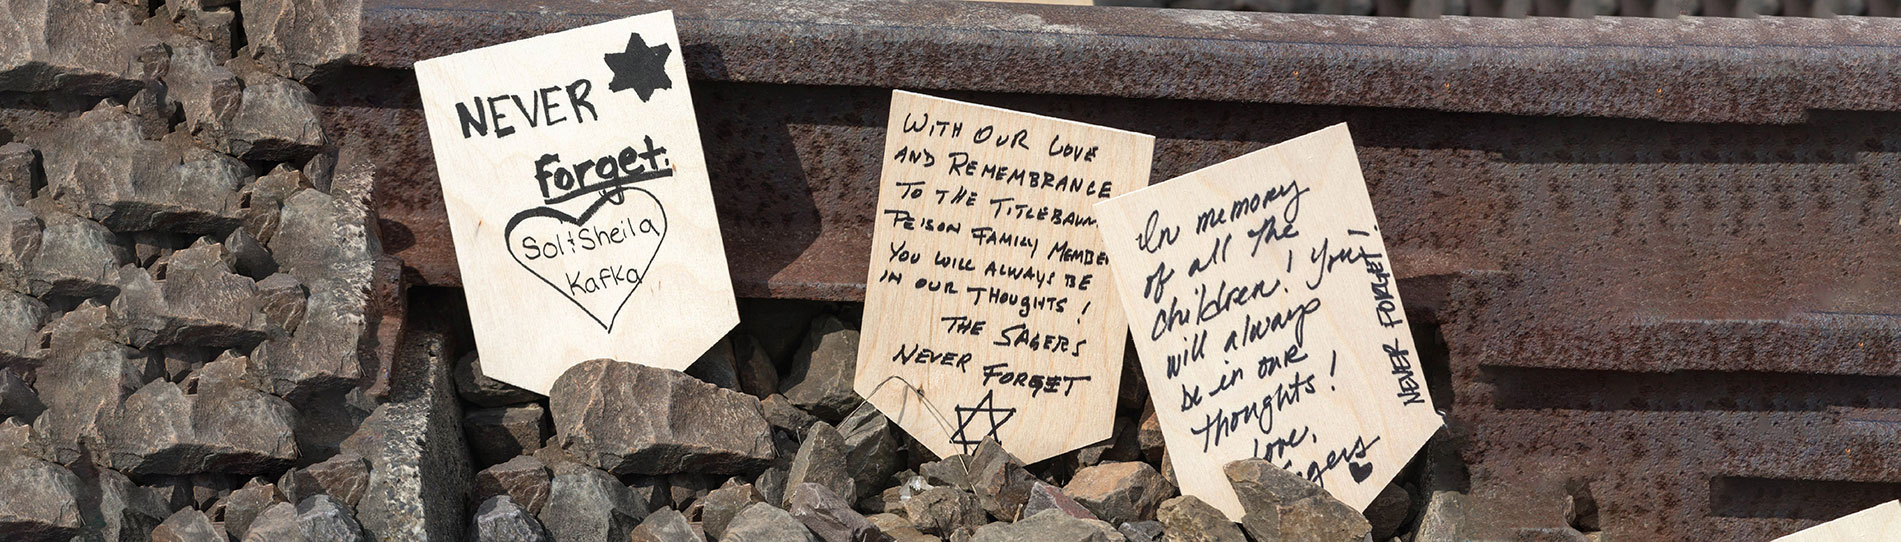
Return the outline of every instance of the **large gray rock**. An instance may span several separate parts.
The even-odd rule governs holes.
[[[731,339],[737,380],[740,390],[761,398],[777,393],[779,388],[779,375],[773,360],[757,339],[749,335],[733,335]]]
[[[289,197],[284,206],[277,231],[269,246],[282,269],[302,282],[310,291],[305,310],[294,336],[264,341],[254,353],[271,376],[273,392],[292,400],[353,387],[365,376],[364,360],[377,350],[377,337],[366,329],[365,323],[375,318],[370,297],[374,287],[376,243],[365,231],[368,215],[360,205],[313,190],[302,190]]]
[[[35,139],[43,155],[48,190],[56,201],[114,231],[163,230],[222,235],[239,224],[239,189],[253,177],[247,166],[235,159],[198,147],[185,138],[170,138],[161,143],[143,139],[138,118],[117,107],[101,107]]]
[[[449,379],[448,338],[437,330],[417,329],[404,335],[402,351],[392,367],[390,401],[378,406],[358,430],[341,444],[341,451],[361,456],[372,465],[368,483],[356,512],[368,536],[381,540],[460,540],[467,523],[472,474],[460,427],[460,408]]]
[[[636,542],[705,542],[703,537],[694,531],[686,518],[678,511],[668,508],[663,508],[652,513],[637,527],[631,532],[631,541]]]
[[[55,460],[68,464],[81,460],[85,450],[99,451],[107,448],[104,441],[104,427],[117,412],[122,402],[146,381],[145,361],[139,353],[107,341],[93,339],[80,346],[71,357],[55,356],[60,359],[39,370],[37,383],[40,397],[48,409],[34,421],[35,434],[52,449]]]
[[[853,389],[859,334],[857,330],[848,329],[836,317],[824,316],[813,321],[804,342],[794,356],[790,372],[780,381],[780,391],[793,404],[823,419],[834,421],[841,420],[864,401]]]
[[[477,542],[548,542],[553,540],[552,536],[530,512],[517,505],[509,496],[501,495],[486,499],[478,508],[468,530],[468,538]]]
[[[230,537],[235,540],[244,540],[251,526],[264,511],[284,501],[278,493],[274,484],[253,480],[241,488],[233,491],[213,506],[213,510],[222,512],[223,524]]]
[[[126,473],[178,475],[209,472],[253,475],[279,471],[287,467],[299,456],[292,430],[297,412],[281,398],[243,387],[201,387],[195,395],[188,396],[177,384],[161,380],[146,385],[127,399],[104,428],[108,465]]]
[[[532,513],[539,513],[549,498],[552,475],[540,459],[533,456],[520,456],[480,471],[475,477],[474,499],[484,501],[492,497],[505,495],[511,497],[513,502]]]
[[[194,39],[175,37],[167,40],[172,50],[170,69],[162,78],[171,96],[177,98],[182,106],[185,119],[181,129],[187,133],[197,135],[202,142],[214,147],[223,140],[225,132],[236,118],[243,99],[244,85],[235,73],[225,67],[222,57],[211,43]]]
[[[81,498],[81,516],[105,540],[149,540],[153,529],[172,513],[162,496],[149,489],[138,486],[123,475],[113,471],[84,466],[77,468],[83,482]]]
[[[39,248],[27,272],[27,292],[35,296],[108,297],[118,294],[117,280],[118,268],[128,262],[130,255],[110,230],[92,221],[55,211],[39,214],[44,226]]]
[[[977,528],[970,542],[1111,542],[1117,538],[1110,535],[1116,531],[1108,528],[1106,523],[1075,518],[1056,510],[1047,510],[1035,516],[1012,523],[994,523]]]
[[[331,496],[346,506],[356,507],[368,486],[370,471],[369,463],[358,455],[345,452],[304,468],[292,469],[284,473],[277,485],[289,501],[300,502],[311,496],[322,494]]]
[[[738,513],[756,503],[763,502],[764,498],[752,484],[737,484],[713,490],[702,500],[701,521],[705,535],[714,540],[721,539],[728,525]]]
[[[1021,509],[1027,501],[1037,478],[1029,472],[1024,464],[1006,451],[995,438],[985,438],[969,460],[969,487],[978,498],[980,503],[991,516],[1002,519],[1013,519],[1018,517]]]
[[[15,453],[0,452],[0,533],[5,533],[9,540],[34,541],[66,541],[78,535],[83,525],[78,503],[81,495],[81,479],[59,465]]]
[[[1180,496],[1164,502],[1158,510],[1157,517],[1165,527],[1168,538],[1171,542],[1248,542],[1247,538],[1239,528],[1217,509],[1194,496]]]
[[[755,398],[736,392],[724,390],[677,372],[610,360],[593,360],[572,367],[553,384],[550,402],[558,446],[582,462],[620,474],[666,474],[680,472],[736,474],[768,467],[774,457],[770,431]]]
[[[0,91],[11,92],[69,91],[94,96],[127,94],[139,88],[139,80],[145,75],[138,60],[139,52],[156,41],[138,22],[144,16],[137,8],[119,3],[96,3],[85,0],[8,0],[0,3],[0,11],[7,14],[0,22],[0,34],[8,37],[0,42]]]
[[[163,281],[156,281],[145,270],[129,267],[120,271],[120,295],[113,300],[111,308],[121,319],[121,330],[128,343],[136,347],[185,344],[194,346],[250,348],[267,337],[267,324],[258,304],[258,292],[253,279],[236,274],[221,256],[222,245],[201,243],[190,248],[176,251],[166,260]]]
[[[569,464],[553,476],[548,502],[537,515],[558,542],[618,542],[628,540],[632,531],[649,513],[648,503],[640,501],[631,490],[612,476],[600,470]]]
[[[242,23],[252,56],[262,65],[281,75],[301,80],[323,73],[330,67],[343,64],[359,52],[360,24],[363,0],[241,0],[239,11],[243,14]]]
[[[228,538],[224,530],[215,524],[201,511],[191,508],[186,508],[176,512],[166,519],[151,532],[151,542],[227,542]]]
[[[849,470],[847,451],[841,435],[829,424],[818,422],[812,426],[790,466],[788,474],[785,506],[789,507],[792,490],[806,483],[816,483],[824,486],[835,495],[856,495],[856,486]]]
[[[1304,542],[1345,542],[1362,539],[1370,534],[1371,526],[1358,511],[1334,498],[1318,486],[1295,474],[1264,460],[1255,459],[1228,463],[1223,469],[1244,510],[1242,525],[1252,538]]]
[[[326,495],[317,495],[295,505],[288,503],[276,504],[257,517],[242,540],[246,542],[359,542],[365,540],[363,528],[344,506]]]
[[[766,503],[757,503],[746,508],[733,518],[727,527],[720,542],[819,542],[818,538],[801,523],[785,511]]]
[[[905,513],[917,529],[925,533],[948,537],[959,529],[975,528],[986,523],[986,515],[976,497],[965,491],[954,487],[935,487],[924,491],[904,502]]]
[[[42,182],[39,178],[41,166],[39,153],[30,146],[19,142],[12,142],[0,146],[0,205],[20,206],[34,197],[38,187]]]
[[[1373,536],[1377,540],[1389,539],[1397,535],[1411,517],[1413,500],[1409,492],[1397,484],[1389,482],[1379,495],[1368,505],[1363,514],[1371,526]]]
[[[259,73],[240,74],[245,81],[241,103],[227,133],[227,143],[221,150],[247,160],[289,161],[308,157],[319,152],[326,142],[321,124],[317,120],[313,105],[314,95],[301,84],[275,76]]]
[[[549,432],[546,410],[538,404],[531,403],[518,406],[470,410],[461,424],[477,465],[493,465],[539,449]]]
[[[823,484],[806,483],[792,487],[787,500],[790,514],[818,536],[828,542],[878,542],[892,540]]]
[[[1155,514],[1161,503],[1174,495],[1177,489],[1151,466],[1142,462],[1124,462],[1120,463],[1106,463],[1080,470],[1064,488],[1064,492],[1104,521],[1114,524],[1155,519]]]
[[[874,408],[863,408],[856,411],[840,422],[837,428],[844,438],[848,464],[858,491],[854,496],[840,496],[851,498],[854,502],[867,496],[888,484],[892,476],[902,468],[904,461],[899,452],[900,444],[896,426]]]
[[[489,407],[500,407],[532,402],[539,398],[539,394],[490,378],[486,377],[481,368],[479,353],[471,352],[463,357],[455,369],[454,376],[458,392],[463,399],[480,406]]]
[[[33,259],[38,253],[42,240],[44,228],[41,220],[25,207],[6,202],[0,202],[0,289],[21,292],[29,292],[29,270]],[[4,323],[0,323],[0,334],[9,333]]]

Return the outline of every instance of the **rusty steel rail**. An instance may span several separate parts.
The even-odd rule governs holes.
[[[1157,135],[1154,180],[1166,179],[1338,122],[1349,123],[1430,374],[1469,472],[1470,491],[1507,502],[1522,515],[1499,521],[1530,528],[1565,522],[1563,500],[1591,494],[1607,536],[1619,539],[1755,539],[1788,532],[1901,492],[1901,241],[1901,19],[1379,18],[940,2],[850,2],[833,0],[537,1],[364,0],[347,64],[314,82],[328,127],[375,163],[382,239],[423,284],[456,285],[456,268],[410,66],[416,60],[663,8],[676,9],[734,281],[741,296],[849,300],[862,297],[889,89],[905,88]]]

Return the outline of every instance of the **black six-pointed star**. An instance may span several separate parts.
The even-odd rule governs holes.
[[[994,390],[987,392],[983,399],[974,407],[956,406],[954,410],[959,424],[949,441],[962,447],[964,453],[968,454],[987,437],[996,437],[999,427],[1008,421],[1017,413],[1017,408],[1002,408],[994,406]],[[987,419],[987,430],[972,426],[981,416]]]
[[[671,89],[671,82],[665,70],[666,60],[671,51],[670,45],[663,43],[650,48],[638,33],[632,33],[624,52],[604,54],[606,65],[615,73],[609,85],[610,90],[616,92],[629,89],[634,90],[643,102],[649,101],[657,89]]]

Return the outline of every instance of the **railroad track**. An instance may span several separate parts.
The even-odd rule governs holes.
[[[1520,507],[1504,521],[1526,528],[1583,521],[1561,510],[1584,494],[1596,503],[1596,525],[1617,539],[1759,539],[1901,495],[1901,268],[1901,20],[1881,17],[1378,17],[935,2],[758,1],[498,1],[368,0],[343,19],[355,36],[311,54],[326,126],[376,164],[383,241],[421,284],[455,286],[458,278],[409,66],[416,60],[663,8],[676,9],[736,287],[742,296],[853,300],[862,296],[889,90],[910,89],[1157,135],[1154,179],[1159,181],[1340,121],[1350,125],[1420,343],[1443,345],[1427,360],[1454,431],[1444,442],[1468,462],[1469,475],[1443,485]],[[1589,14],[1566,2],[1470,2],[1474,15]],[[1624,2],[1615,13],[1657,15],[1656,3]],[[1425,0],[1371,12],[1426,15]],[[1710,15],[1770,14],[1707,4],[1695,7]],[[1852,12],[1892,15],[1893,3],[1868,2]],[[1773,13],[1820,14],[1789,1]]]

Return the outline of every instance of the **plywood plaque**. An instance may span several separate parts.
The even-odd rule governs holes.
[[[1338,125],[1100,203],[1095,206],[1159,421],[1184,494],[1196,495],[1238,521],[1243,513],[1221,467],[1234,459],[1263,458],[1314,481],[1345,503],[1363,510],[1442,423],[1431,405],[1393,274],[1347,129]]]
[[[607,358],[683,370],[737,323],[737,311],[672,12],[658,12],[418,62],[415,68],[475,334],[486,375],[543,394],[567,367],[588,359]]]
[[[854,389],[940,457],[969,452],[987,436],[1021,459],[1031,463],[1110,438],[1128,327],[1117,303],[1090,205],[1147,183],[1154,142],[1151,136],[899,91],[892,96]]]
[[[1892,501],[1776,539],[1774,542],[1890,542],[1901,539],[1901,501]]]

